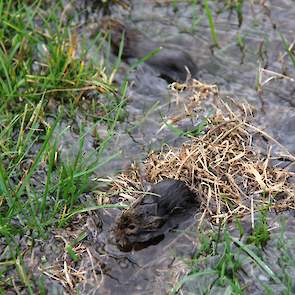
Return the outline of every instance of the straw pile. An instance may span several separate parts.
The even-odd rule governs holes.
[[[210,123],[205,135],[193,138],[185,143],[179,149],[167,146],[160,152],[154,152],[149,155],[144,164],[144,172],[140,173],[136,167],[118,176],[112,189],[121,191],[121,197],[125,200],[131,201],[138,197],[138,191],[142,190],[142,173],[147,181],[154,183],[166,178],[178,179],[186,182],[202,202],[203,216],[207,216],[215,224],[237,216],[241,217],[247,214],[252,214],[262,208],[274,208],[278,210],[295,209],[295,186],[290,180],[295,177],[295,173],[290,172],[278,167],[272,167],[271,162],[270,150],[265,154],[260,153],[258,148],[253,143],[253,137],[261,136],[271,138],[265,133],[247,122],[246,112],[238,114],[231,111],[227,104],[222,102],[223,110],[219,110],[209,121]],[[287,153],[289,158],[295,162],[295,157]]]

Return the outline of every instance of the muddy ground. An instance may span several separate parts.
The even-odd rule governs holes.
[[[239,101],[247,101],[253,106],[256,125],[270,134],[291,152],[295,154],[295,69],[282,45],[281,33],[290,43],[294,44],[295,30],[295,6],[293,0],[259,1],[244,1],[243,10],[243,19],[240,25],[236,13],[225,8],[222,1],[216,4],[214,22],[220,48],[213,46],[208,20],[201,4],[193,5],[187,1],[178,1],[175,10],[169,1],[143,0],[132,0],[128,9],[117,5],[110,6],[109,16],[127,22],[153,39],[179,45],[189,53],[199,68],[197,79],[208,84],[217,84],[222,97],[230,96]],[[122,252],[113,244],[110,231],[115,219],[121,213],[120,209],[106,209],[76,217],[70,226],[65,229],[53,231],[48,241],[37,241],[34,247],[29,247],[30,233],[20,241],[28,251],[24,258],[29,268],[38,276],[42,274],[48,294],[167,294],[189,270],[185,260],[191,258],[200,241],[196,235],[195,227],[200,216],[198,214],[182,225],[177,232],[171,232],[158,244],[139,251],[128,253]],[[186,138],[180,137],[167,128],[162,128],[164,119],[177,114],[181,111],[165,80],[159,77],[154,69],[145,64],[129,74],[130,86],[127,93],[128,100],[126,108],[129,116],[120,126],[105,156],[119,152],[118,157],[108,163],[103,170],[95,172],[97,178],[110,176],[129,167],[133,161],[141,162],[151,150],[157,150],[167,143],[173,146],[179,146]],[[294,212],[290,211],[278,214],[273,212],[268,216],[271,239],[260,255],[276,274],[288,270],[291,278],[291,293],[295,291],[295,267],[277,262],[294,256],[294,239],[295,219]],[[284,288],[277,283],[270,280],[261,269],[246,257],[242,257],[244,271],[240,274],[245,294],[266,294],[264,284],[273,290],[273,294],[283,294]],[[96,21],[102,17],[102,11],[92,3],[66,3],[69,15],[72,10],[81,9],[81,15],[72,21],[80,24],[77,34],[91,37],[100,29]],[[214,285],[216,274],[208,274],[185,283],[179,294],[226,294],[226,287]],[[65,244],[83,233],[86,237],[77,250],[80,258],[78,264],[71,261],[64,250]],[[182,130],[192,129],[214,110],[207,108],[206,101],[203,106],[203,112],[189,119],[181,120],[177,126]],[[70,157],[76,152],[73,144],[79,135],[69,128],[62,138],[63,153]],[[116,78],[119,85],[125,78],[129,65],[123,61]],[[94,149],[94,141],[90,131],[86,139],[85,153],[90,152]],[[220,255],[221,251],[207,261],[200,267],[210,270]],[[295,170],[294,162],[279,163],[291,171]],[[246,216],[242,222],[247,232],[250,221]],[[235,236],[237,230],[234,225],[230,225],[229,231]],[[81,201],[94,197],[89,193],[81,197]],[[281,241],[286,241],[284,253],[282,257]],[[85,122],[92,131],[93,122]],[[24,289],[19,288],[19,293],[27,293]],[[100,134],[105,132],[103,125]],[[271,152],[277,152],[277,146]],[[79,117],[76,123],[79,127]],[[282,224],[286,225],[282,231]],[[234,254],[238,250],[233,248]]]

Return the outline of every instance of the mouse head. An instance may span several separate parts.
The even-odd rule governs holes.
[[[115,226],[114,231],[115,238],[118,245],[121,249],[128,248],[126,249],[139,247],[137,245],[149,243],[149,241],[152,241],[159,236],[157,229],[158,229],[163,225],[165,221],[159,217],[145,214],[147,212],[143,210],[139,213],[131,212],[127,211],[123,212],[121,216],[118,219]]]

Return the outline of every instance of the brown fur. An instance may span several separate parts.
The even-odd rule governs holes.
[[[192,208],[200,206],[195,194],[191,192],[184,182],[178,180],[168,179],[152,186],[152,189],[138,202],[137,202],[127,210],[123,212],[117,221],[114,230],[114,234],[118,243],[121,248],[131,248],[135,245],[143,244],[147,244],[151,241],[156,240],[159,236],[163,235],[170,229],[176,226],[179,221],[176,217],[181,217],[186,218],[186,211]]]

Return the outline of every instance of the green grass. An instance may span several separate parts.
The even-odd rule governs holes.
[[[205,0],[204,2],[204,6],[206,14],[208,19],[211,35],[211,39],[212,41],[214,46],[219,47],[220,47],[219,44],[217,34],[215,28],[213,17],[213,14],[209,5],[209,4],[208,0]]]
[[[281,222],[281,236],[278,240],[277,247],[274,251],[280,254],[277,262],[283,272],[277,272],[270,266],[265,258],[267,254],[260,250],[270,240],[269,233],[266,239],[261,240],[261,224],[263,224],[263,232],[270,230],[265,228],[267,213],[262,211],[255,228],[250,235],[246,235],[241,222],[236,222],[236,229],[240,236],[238,239],[224,224],[215,229],[204,232],[200,231],[196,250],[194,255],[191,260],[185,259],[190,271],[177,282],[170,292],[170,294],[181,294],[180,291],[192,294],[214,294],[215,288],[224,290],[224,294],[249,294],[244,290],[247,287],[241,279],[241,274],[256,282],[267,294],[274,294],[272,288],[260,281],[250,273],[245,272],[244,266],[251,263],[258,274],[258,269],[269,279],[271,283],[274,283],[282,289],[284,294],[292,294],[293,280],[285,269],[293,269],[295,261],[290,255],[288,249],[293,249],[295,240],[287,240],[284,236],[286,229]],[[251,244],[248,243],[250,238]]]
[[[293,50],[292,52],[291,45],[289,45],[287,40],[286,39],[283,34],[279,33],[280,37],[282,41],[283,47],[285,50],[293,66],[295,67],[295,60],[294,45],[293,46]]]
[[[168,129],[178,137],[182,137],[182,136],[186,137],[191,138],[197,137],[204,134],[205,130],[209,123],[208,120],[205,119],[195,127],[189,130],[185,131],[184,131],[176,126],[168,122],[163,118],[162,117],[163,122]]]
[[[262,210],[258,219],[254,226],[254,228],[252,232],[249,236],[247,240],[247,243],[252,244],[250,243],[255,244],[256,247],[260,247],[262,248],[266,245],[270,238],[269,225],[268,227],[267,218],[267,211]]]
[[[0,238],[6,243],[5,252],[0,254],[0,293],[4,292],[2,288],[12,288],[12,281],[7,276],[14,268],[20,281],[30,294],[36,294],[37,285],[42,283],[28,274],[28,270],[22,258],[22,246],[15,241],[16,236],[20,238],[27,232],[31,232],[31,239],[46,239],[52,229],[67,224],[79,213],[98,209],[104,207],[88,203],[80,203],[80,197],[95,189],[90,177],[107,162],[117,156],[101,157],[114,135],[119,122],[125,119],[126,92],[128,84],[125,80],[120,89],[113,83],[113,77],[119,66],[120,60],[114,66],[99,58],[102,54],[102,45],[105,41],[100,33],[92,42],[77,36],[75,21],[62,19],[60,14],[62,10],[61,1],[57,1],[48,8],[43,1],[26,1],[0,0],[0,95],[1,99],[0,110]],[[61,127],[76,119],[77,112],[85,116],[85,122],[80,125],[79,138],[75,145],[77,151],[73,158],[66,158],[61,151],[61,138],[67,130]],[[99,145],[91,152],[85,153],[85,138],[87,134],[85,125],[89,123],[106,125],[107,135],[102,138],[98,137]],[[76,257],[69,244],[68,253],[74,261]],[[95,95],[88,97],[87,91],[92,91]]]
[[[119,88],[114,82],[114,76],[120,67],[122,51],[124,45],[122,41],[117,59],[113,65],[109,63],[109,53],[103,46],[108,42],[103,35],[99,34],[92,40],[79,34],[78,12],[67,19],[60,16],[63,9],[61,0],[50,4],[50,10],[42,0],[28,1],[0,0],[0,182],[0,233],[1,245],[5,244],[0,255],[0,295],[13,288],[13,280],[17,276],[18,284],[30,294],[46,294],[46,287],[43,278],[33,278],[24,259],[24,247],[19,240],[29,233],[29,238],[25,247],[32,248],[37,239],[46,240],[50,235],[52,229],[68,225],[77,215],[103,208],[116,207],[116,205],[98,205],[93,202],[81,203],[81,196],[92,193],[96,188],[91,178],[95,172],[103,168],[104,164],[119,155],[103,157],[105,151],[116,132],[117,125],[126,118],[126,96],[129,73],[161,50],[156,49],[130,66],[127,72],[126,78]],[[243,294],[243,287],[238,273],[243,271],[243,265],[245,256],[261,270],[273,282],[283,285],[285,294],[292,294],[292,279],[287,269],[295,266],[294,258],[288,256],[288,248],[293,241],[285,241],[283,233],[278,245],[281,255],[278,263],[284,271],[280,274],[276,274],[263,258],[263,250],[271,238],[266,218],[266,213],[262,212],[251,233],[244,242],[245,230],[238,220],[236,226],[239,232],[239,238],[232,235],[226,227],[200,234],[198,248],[189,263],[190,272],[179,281],[171,292],[176,293],[188,283],[206,276],[211,276],[215,278],[209,287],[206,294],[215,286],[222,286],[227,294]],[[215,8],[223,4],[223,11],[235,12],[240,28],[243,23],[243,8],[245,1],[239,0],[212,1],[186,0],[194,10],[191,31],[196,32],[199,24],[206,16],[212,43],[221,50],[226,50],[228,45],[219,43],[216,24],[218,12]],[[65,126],[76,120],[77,114],[82,115],[84,121],[79,126],[79,138],[75,143],[76,152],[73,158],[66,158],[61,150],[61,139],[68,130]],[[87,132],[86,124],[104,124],[107,131],[107,136],[95,135],[98,143],[92,152],[85,153]],[[194,129],[185,132],[166,122],[168,128],[178,136],[196,136],[203,133],[208,122],[203,122]],[[70,259],[75,263],[80,258],[74,250],[75,245],[86,238],[87,233],[82,232],[80,236],[65,247]],[[286,37],[280,34],[283,47],[292,65],[295,66],[294,54]],[[246,32],[237,31],[236,44],[243,52],[246,48]],[[130,124],[130,132],[145,120],[158,106],[157,101],[140,121]],[[178,13],[180,1],[170,0],[174,12]],[[264,286],[266,294],[273,294],[270,286]],[[209,259],[215,259],[215,264],[208,267]],[[112,1],[106,1],[106,5],[110,5]]]

